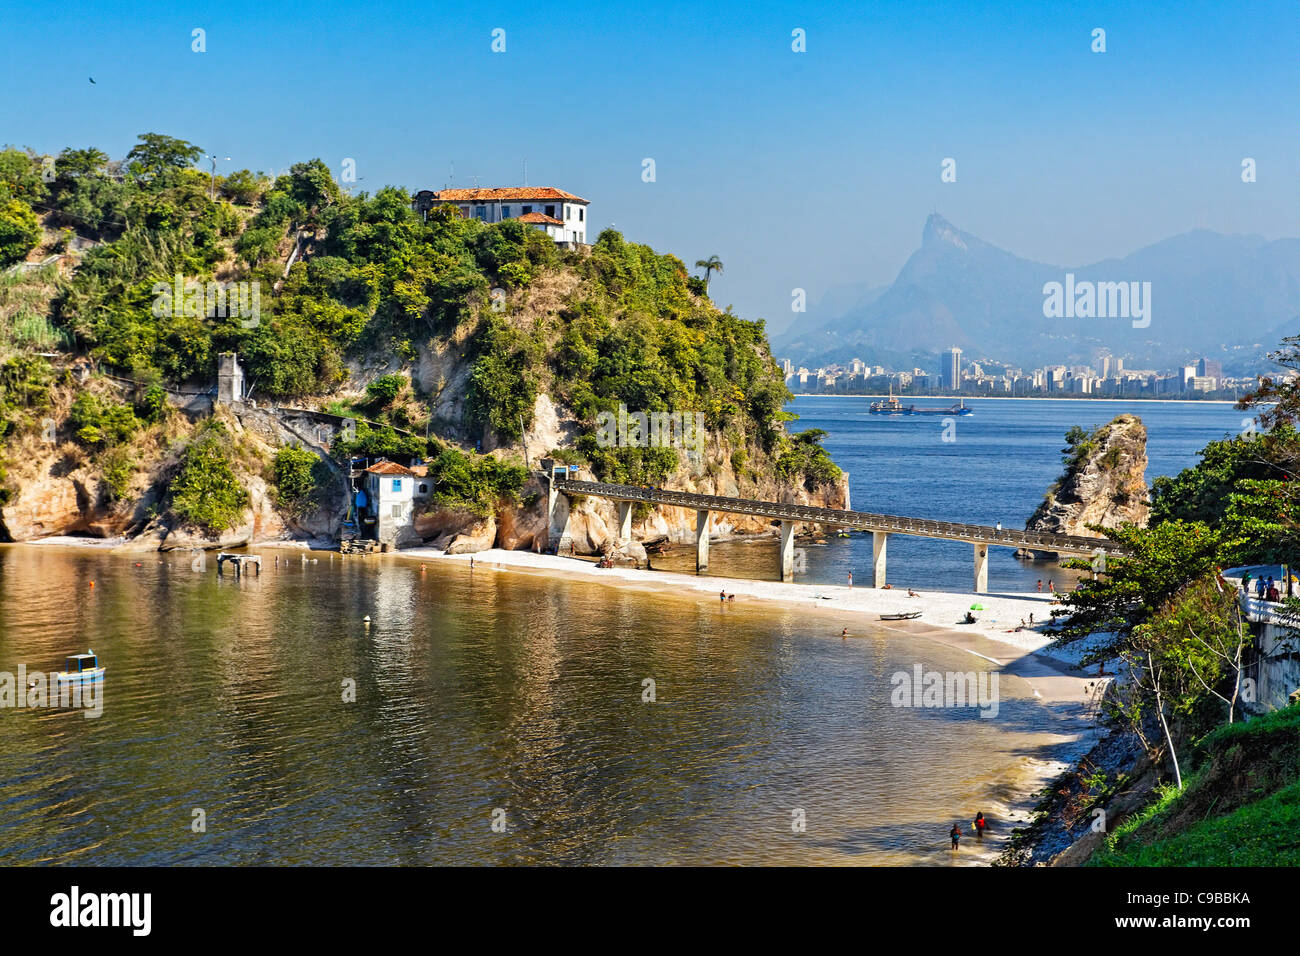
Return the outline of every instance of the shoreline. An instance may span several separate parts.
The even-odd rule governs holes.
[[[737,602],[770,611],[799,609],[826,623],[825,639],[836,639],[847,626],[850,639],[865,637],[868,629],[921,639],[973,655],[994,665],[1000,673],[1022,680],[1040,706],[1043,721],[1035,733],[1045,735],[1043,756],[1023,758],[1010,769],[1006,791],[985,807],[996,827],[982,839],[967,839],[951,865],[993,865],[1010,841],[1013,829],[1030,823],[1039,792],[1076,764],[1101,738],[1085,707],[1097,678],[1073,669],[1082,647],[1063,653],[1051,650],[1051,639],[1039,630],[1048,620],[1055,595],[1048,593],[971,593],[928,590],[911,599],[905,589],[806,584],[703,576],[689,573],[628,568],[598,569],[593,561],[522,551],[491,549],[471,554],[450,555],[434,548],[413,548],[374,555],[377,559],[394,558],[408,564],[431,563],[469,568],[497,573],[516,573],[551,579],[576,580],[653,595],[670,595],[703,605],[719,601],[719,591],[735,595]],[[122,555],[119,539],[52,537],[10,546],[65,547]],[[307,541],[266,541],[236,550],[310,550]],[[878,614],[922,610],[923,618],[907,621],[881,621]],[[973,626],[958,622],[973,602],[985,605]],[[1036,625],[1014,630],[1032,612]]]
[[[449,555],[433,548],[412,548],[387,554],[409,562],[451,564],[468,568],[472,557],[475,570],[597,583],[604,586],[720,604],[719,589],[749,604],[773,610],[799,607],[828,622],[826,639],[836,638],[840,627],[849,626],[849,638],[863,637],[863,625],[912,638],[920,638],[977,656],[1024,682],[1037,700],[1044,721],[1036,732],[1045,736],[1043,757],[1023,757],[1011,770],[1006,793],[988,805],[998,826],[979,841],[969,834],[952,865],[994,865],[1009,844],[1013,829],[1030,824],[1041,791],[1078,763],[1102,738],[1086,707],[1097,677],[1072,670],[1081,648],[1069,654],[1048,651],[1051,639],[1032,629],[1007,634],[1006,624],[1015,625],[1032,610],[1040,620],[1051,606],[1052,594],[973,594],[929,591],[910,599],[905,590],[799,584],[701,576],[684,573],[623,568],[599,569],[585,560],[529,552],[492,549],[471,554]],[[941,622],[950,612],[953,624],[919,620],[899,622],[879,621],[878,614],[917,609],[928,610]],[[986,605],[976,625],[958,625],[956,616],[973,602]]]

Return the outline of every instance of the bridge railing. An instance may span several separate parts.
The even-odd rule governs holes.
[[[804,505],[729,497],[572,479],[555,479],[557,491],[628,501],[639,501],[698,510],[706,510],[864,529],[1012,547],[1027,547],[1059,553],[1125,555],[1129,549],[1107,538],[1006,529],[910,517],[833,509]]]

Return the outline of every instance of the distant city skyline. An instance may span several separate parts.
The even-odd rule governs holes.
[[[48,152],[94,144],[120,159],[143,131],[190,139],[218,158],[217,170],[281,171],[292,163],[320,156],[338,176],[349,159],[356,164],[355,192],[393,183],[413,191],[453,185],[522,185],[548,184],[591,199],[591,236],[609,225],[688,264],[716,254],[726,266],[710,283],[715,300],[780,332],[793,321],[816,323],[817,304],[836,287],[890,283],[915,246],[925,217],[935,210],[1016,254],[1064,266],[1100,261],[1196,228],[1277,238],[1300,232],[1300,134],[1291,109],[1300,80],[1300,5],[1266,1],[1243,11],[1203,4],[1137,12],[1118,5],[1064,4],[1045,10],[955,2],[936,14],[900,4],[809,9],[796,4],[666,4],[653,11],[621,1],[601,6],[450,3],[422,12],[381,0],[364,8],[323,0],[307,18],[282,17],[265,30],[266,8],[239,0],[201,11],[147,10],[113,0],[88,8],[2,1],[0,93],[9,105],[4,136],[11,144]],[[310,84],[290,81],[272,65],[312,64]],[[804,291],[810,312],[792,312],[795,289]],[[1256,182],[1241,181],[1245,158],[1255,162]],[[1106,30],[1106,52],[1092,51],[1097,28]],[[430,29],[441,38],[434,56],[424,38]],[[194,30],[203,30],[204,52],[195,52]],[[795,30],[803,31],[804,52],[795,52]],[[955,181],[941,180],[950,159]]]

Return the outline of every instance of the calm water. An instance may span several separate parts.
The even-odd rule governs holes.
[[[1045,714],[1020,680],[1003,676],[999,716],[981,720],[975,710],[904,710],[889,706],[889,674],[914,667],[980,672],[991,664],[922,638],[884,631],[841,642],[834,620],[496,572],[420,564],[389,557],[284,564],[243,580],[192,571],[188,556],[123,557],[83,549],[0,547],[0,670],[53,668],[67,653],[92,647],[107,667],[103,715],[91,720],[74,711],[0,709],[0,864],[48,862],[113,863],[952,863],[943,842],[953,819],[989,810],[1023,779],[1027,759],[1051,753],[1052,740],[1037,730]],[[489,828],[494,808],[506,810],[507,834]],[[807,812],[807,834],[790,830],[795,807]],[[656,681],[657,703],[641,702],[644,678]],[[195,808],[206,812],[207,833],[190,832]],[[342,702],[343,680],[356,680],[357,702]]]
[[[1173,475],[1194,464],[1206,443],[1241,431],[1244,414],[1227,404],[1074,400],[966,400],[976,413],[955,421],[954,441],[944,441],[944,417],[878,417],[868,414],[869,397],[803,397],[787,407],[801,416],[794,429],[820,428],[829,433],[824,443],[837,464],[850,473],[851,506],[859,510],[943,520],[1022,528],[1061,471],[1065,432],[1073,425],[1092,427],[1127,411],[1141,417],[1148,430],[1148,484],[1158,475]],[[894,535],[887,546],[887,579],[896,586],[969,591],[973,575],[972,547],[961,543]],[[871,534],[854,533],[851,537],[799,542],[806,551],[806,572],[796,578],[811,583],[843,584],[852,570],[857,584],[871,583]],[[989,587],[992,592],[1033,590],[1038,578],[1053,579],[1059,588],[1078,576],[1052,563],[1022,561],[1008,548],[989,549]],[[711,546],[710,575],[778,578],[776,544],[770,541]],[[693,548],[654,561],[665,570],[693,570]],[[943,406],[947,401],[933,398],[917,404]]]
[[[922,638],[877,629],[842,642],[833,618],[493,572],[419,564],[396,558],[270,562],[260,579],[193,571],[188,555],[125,556],[53,547],[0,547],[0,671],[53,669],[67,653],[93,648],[108,668],[102,717],[65,711],[0,709],[0,863],[952,863],[945,836],[951,822],[991,808],[1024,783],[1031,759],[1056,755],[1043,710],[1019,680],[1003,675],[1001,713],[987,721],[971,709],[898,709],[889,705],[890,674],[920,664],[928,670],[978,671],[993,665]],[[860,399],[800,401],[803,425],[827,428],[831,452],[852,474],[854,507],[1008,525],[1028,515],[1059,468],[1060,438],[1068,425],[1110,418],[1116,406],[987,401],[958,425],[958,443],[941,443],[938,423],[869,419]],[[1224,406],[1140,406],[1152,430],[1153,472],[1176,472],[1206,440],[1239,426],[1239,415]],[[889,547],[892,579],[969,579],[968,549],[896,537]],[[809,547],[809,579],[839,581],[847,567],[868,568],[869,540],[857,537]],[[715,549],[714,569],[761,561],[766,543]],[[993,586],[1015,587],[1020,566],[1010,557],[992,564]],[[807,833],[790,831],[794,808],[807,812]],[[495,808],[506,810],[507,833],[489,828]],[[656,681],[657,703],[641,702],[644,679]],[[206,813],[207,833],[190,832],[195,809]],[[343,702],[343,681],[355,681],[356,702]]]

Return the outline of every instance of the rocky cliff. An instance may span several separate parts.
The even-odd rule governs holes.
[[[1114,527],[1126,523],[1145,526],[1150,510],[1145,474],[1147,463],[1145,426],[1137,416],[1124,414],[1089,432],[1075,428],[1067,436],[1067,448],[1063,451],[1066,468],[1027,523],[1027,530],[1058,534],[1095,535],[1089,526]],[[1043,558],[1055,557],[1054,553],[1021,550],[1020,556]]]

